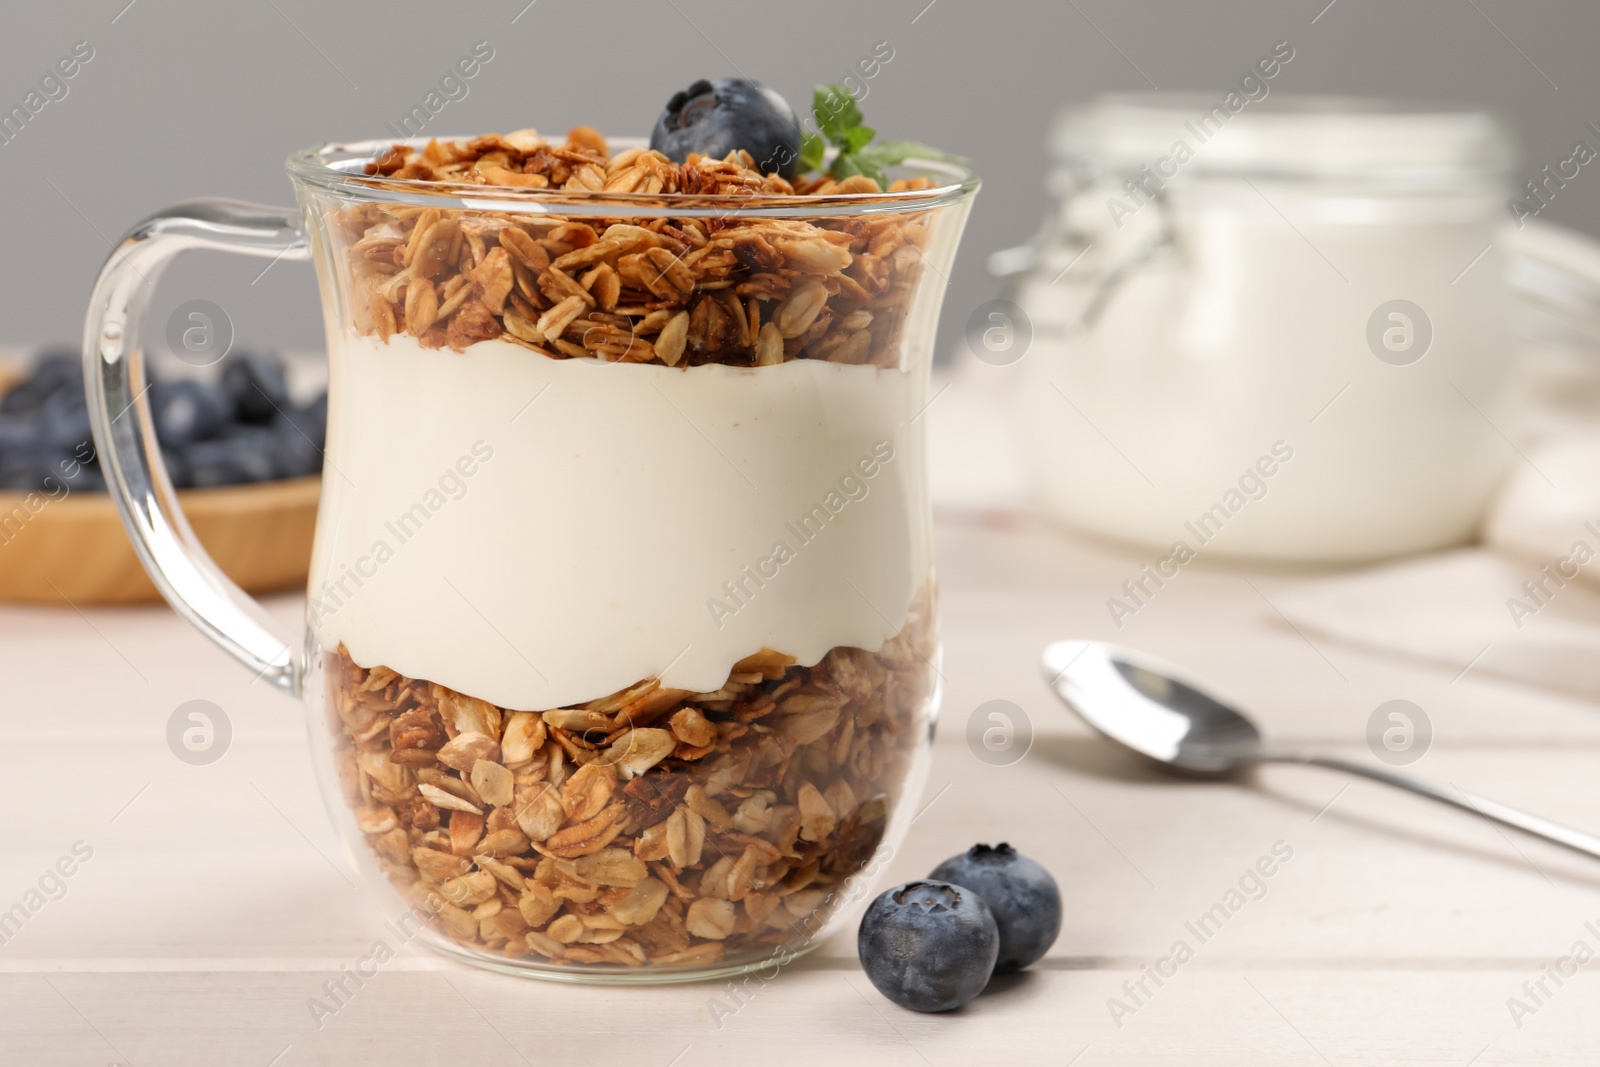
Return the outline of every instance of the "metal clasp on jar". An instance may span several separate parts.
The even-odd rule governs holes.
[[[1113,295],[1129,277],[1165,255],[1178,253],[1181,249],[1165,181],[1147,173],[1125,171],[1091,174],[1082,167],[1056,170],[1047,184],[1062,206],[1048,215],[1039,233],[1026,244],[992,253],[987,262],[988,273],[1002,282],[1001,298],[1020,304],[1029,299],[1029,282],[1037,282],[1047,270],[1056,269],[1043,288],[1055,287],[1071,273],[1078,299],[1064,298],[1058,306],[1066,312],[1063,316],[1040,315],[1029,309],[1035,331],[1071,333],[1093,329]],[[1108,210],[1104,226],[1092,225],[1084,201],[1092,192],[1116,189],[1133,198],[1134,214],[1154,213],[1141,227],[1146,232],[1131,242],[1118,241],[1115,235],[1123,224]]]

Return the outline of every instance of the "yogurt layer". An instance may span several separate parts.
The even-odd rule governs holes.
[[[423,349],[412,337],[344,337],[333,338],[326,465],[310,587],[310,626],[324,648],[342,644],[361,666],[384,665],[513,709],[542,710],[590,701],[656,675],[670,688],[718,690],[737,661],[767,646],[811,666],[837,645],[876,650],[902,626],[914,595],[929,577],[931,552],[922,438],[913,420],[927,399],[919,374],[806,359],[754,370],[713,364],[686,369],[551,359],[499,339],[475,343],[463,353]]]

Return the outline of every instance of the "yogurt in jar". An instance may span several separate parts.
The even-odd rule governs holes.
[[[1034,343],[1019,374],[1036,497],[1044,509],[1082,528],[1166,550],[1181,542],[1206,553],[1291,560],[1358,561],[1434,549],[1470,537],[1513,453],[1502,433],[1514,359],[1511,292],[1504,279],[1505,175],[1513,157],[1506,132],[1491,116],[1475,112],[1275,95],[1238,114],[1207,110],[1204,97],[1150,95],[1110,98],[1065,116],[1055,144],[1068,185],[1055,226],[1016,296],[1034,324]],[[1178,140],[1191,148],[1181,169],[1159,168]],[[1293,457],[1270,481],[1252,473],[1287,453]],[[1212,115],[1200,140],[1193,118]]]

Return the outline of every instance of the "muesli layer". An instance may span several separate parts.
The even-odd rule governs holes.
[[[932,585],[916,599],[904,629],[876,652],[840,646],[810,668],[767,648],[737,663],[722,688],[709,694],[663,689],[655,679],[576,707],[539,712],[512,711],[382,667],[361,668],[341,649],[325,655],[340,781],[357,823],[391,882],[443,935],[472,950],[515,958],[535,956],[566,965],[695,967],[716,964],[739,952],[805,943],[818,932],[838,900],[837,888],[872,858],[900,796],[915,745],[928,727],[933,672]]]
[[[477,341],[501,337],[552,358],[582,358],[686,366],[712,363],[762,367],[798,358],[899,367],[902,334],[923,266],[929,216],[916,211],[837,216],[811,220],[747,217],[732,211],[693,217],[595,217],[554,213],[529,214],[365,203],[331,212],[329,225],[343,252],[355,330],[383,338],[408,333],[427,347],[461,350]],[[864,175],[796,181],[761,174],[745,151],[717,160],[691,154],[681,165],[650,149],[631,148],[614,155],[595,131],[579,126],[558,146],[529,130],[462,141],[431,141],[421,150],[398,144],[366,168],[384,178],[603,194],[763,197],[880,193],[877,183]],[[892,182],[889,193],[926,189],[932,183],[920,178]]]

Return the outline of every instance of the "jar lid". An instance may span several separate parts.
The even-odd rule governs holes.
[[[1172,178],[1176,172],[1213,175],[1256,175],[1292,178],[1369,178],[1425,180],[1508,174],[1516,163],[1515,143],[1505,123],[1492,113],[1450,106],[1358,98],[1270,93],[1256,101],[1235,90],[1214,93],[1144,93],[1107,95],[1061,113],[1050,144],[1057,159],[1095,171],[1138,172],[1146,164]]]

